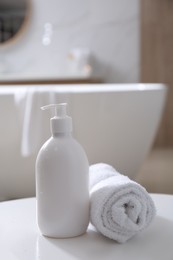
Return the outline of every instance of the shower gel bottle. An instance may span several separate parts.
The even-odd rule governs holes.
[[[43,110],[51,108],[55,108],[55,116],[50,120],[50,124],[52,136],[42,147],[39,152],[36,161],[36,188],[37,210],[37,220],[39,228],[42,234],[49,237],[60,238],[65,238],[77,236],[83,234],[87,229],[89,221],[89,201],[88,172],[89,170],[88,161],[84,151],[80,144],[71,136],[72,128],[72,118],[66,115],[66,103],[62,103],[60,104],[54,104],[42,107]]]

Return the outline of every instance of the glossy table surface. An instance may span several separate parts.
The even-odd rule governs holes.
[[[103,259],[107,260],[111,259],[146,260],[154,259],[161,260],[173,260],[173,195],[167,195],[151,194],[157,209],[157,215],[150,227],[125,243],[126,244],[119,244],[114,241],[104,237],[96,232],[90,226],[84,235],[75,238],[65,239],[54,239],[43,237],[39,232],[36,221],[36,199],[34,198],[14,200],[0,203],[0,259],[5,260],[33,260],[37,259],[42,260],[51,260],[58,259],[62,260],[67,259],[92,260]]]

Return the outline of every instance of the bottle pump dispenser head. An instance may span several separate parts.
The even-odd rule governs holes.
[[[57,133],[61,133],[72,132],[72,118],[68,116],[67,115],[66,109],[67,107],[67,103],[61,103],[57,104],[52,104],[41,107],[42,110],[45,110],[54,108],[55,114],[55,116],[54,117],[50,119],[50,125],[51,131],[53,135]]]

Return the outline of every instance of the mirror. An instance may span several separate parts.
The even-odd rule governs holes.
[[[29,0],[0,0],[0,45],[10,41],[16,38],[22,32],[27,20],[29,7]]]

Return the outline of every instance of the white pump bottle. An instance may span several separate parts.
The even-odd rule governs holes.
[[[62,103],[60,104],[54,104],[42,107],[43,110],[51,108],[55,108],[55,117],[51,118],[50,122],[52,137],[43,145],[38,154],[36,162],[36,186],[37,208],[37,217],[38,225],[42,234],[49,237],[60,238],[74,237],[82,234],[86,231],[89,221],[89,200],[88,173],[89,167],[87,158],[83,149],[77,141],[71,136],[72,128],[72,118],[66,115],[66,103]]]

